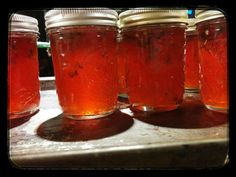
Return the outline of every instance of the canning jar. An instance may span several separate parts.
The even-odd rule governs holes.
[[[182,101],[184,90],[184,61],[185,39],[185,34],[187,15],[187,10],[148,8],[137,8],[125,11],[120,14],[118,23],[122,36],[124,50],[122,51],[127,57],[127,84],[129,99],[130,102],[134,111],[166,111],[176,109]]]
[[[37,43],[39,32],[38,25],[38,21],[34,18],[28,16],[17,14],[12,14],[9,20],[8,39],[8,118],[11,119],[18,118],[30,115],[36,112],[39,108],[40,97],[39,88],[40,90],[39,79],[38,58]]]
[[[188,27],[186,30],[186,49],[185,68],[185,91],[190,92],[199,92],[199,67],[198,40],[198,31],[197,33],[195,22],[196,24],[196,18],[192,18],[188,19]]]
[[[127,68],[127,56],[128,54],[124,52],[125,49],[123,43],[122,36],[120,32],[120,30],[118,30],[117,39],[117,51],[118,67],[118,77],[119,89],[119,93],[120,95],[125,94],[127,94],[127,80],[126,76]]]
[[[212,110],[222,112],[227,112],[228,108],[228,72],[227,63],[228,65],[227,56],[227,29],[226,20],[224,14],[218,10],[196,10],[197,28],[199,35],[200,75],[200,88],[201,96],[202,100],[206,107]]]
[[[116,11],[106,8],[71,8],[69,9],[54,9],[49,11],[45,14],[46,28],[50,41],[57,93],[58,94],[59,102],[65,116],[69,118],[80,120],[97,118],[106,116],[114,112],[116,107],[118,92],[118,80],[116,50],[117,46],[116,41],[117,29],[116,24],[118,17],[118,15]]]

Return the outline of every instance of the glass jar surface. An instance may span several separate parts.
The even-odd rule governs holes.
[[[58,27],[47,30],[50,40],[54,69],[56,81],[56,85],[59,102],[66,117],[74,119],[89,119],[103,117],[110,114],[115,110],[117,101],[118,91],[117,57],[115,56],[116,52],[116,39],[117,31],[116,27],[109,26],[89,25]]]
[[[186,49],[185,68],[185,90],[188,92],[199,92],[199,62],[198,39],[198,35],[197,31],[193,30],[195,31],[186,31]]]
[[[35,112],[39,109],[40,95],[39,91],[40,87],[39,80],[38,58],[37,43],[38,36],[36,33],[26,32],[9,32],[8,37],[8,115],[10,119],[23,117],[31,114]]]
[[[128,55],[125,51],[125,45],[123,45],[123,42],[121,34],[119,33],[117,37],[117,51],[118,67],[118,75],[119,89],[119,93],[122,94],[127,94],[127,77],[126,79],[127,71],[127,55]]]
[[[227,112],[228,108],[228,83],[227,70],[228,72],[227,63],[228,63],[227,58],[227,30],[226,21],[224,17],[220,18],[204,21],[197,23],[197,29],[199,33],[199,40],[200,78],[200,88],[202,100],[206,107],[212,110],[223,112]]]
[[[126,49],[122,51],[127,55],[127,79],[129,100],[134,110],[149,111],[164,111],[176,109],[181,104],[184,91],[184,59],[185,37],[185,33],[186,25],[179,23],[170,23],[168,24],[161,24],[145,25],[127,28],[124,28],[122,32],[123,47]]]

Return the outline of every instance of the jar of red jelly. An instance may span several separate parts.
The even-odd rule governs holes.
[[[118,15],[116,11],[106,8],[72,8],[68,9],[55,9],[48,11],[45,15],[47,33],[50,39],[51,50],[55,76],[57,95],[58,93],[59,102],[65,116],[66,117],[79,120],[103,117],[113,113],[116,108],[118,93],[118,85],[117,62],[116,51],[117,45],[116,41],[117,31],[117,24]]]
[[[217,10],[196,10],[197,25],[197,29],[199,34],[199,44],[200,76],[200,89],[202,100],[206,107],[212,110],[222,112],[228,112],[228,76],[228,72],[227,64],[228,66],[227,55],[227,28],[226,19],[224,15],[221,11]]]
[[[177,109],[182,101],[184,90],[184,63],[185,37],[186,21],[188,17],[187,10],[179,9],[138,8],[125,11],[120,14],[118,23],[121,30],[123,46],[125,50],[121,51],[127,56],[127,84],[129,99],[130,102],[134,111],[165,111]]]
[[[185,68],[185,91],[188,92],[199,92],[199,63],[198,44],[198,33],[196,29],[196,18],[189,18],[188,21],[188,27],[186,30],[186,49]]]
[[[40,88],[39,79],[38,58],[37,43],[39,32],[38,25],[38,21],[34,18],[27,16],[18,14],[14,14],[9,18],[8,41],[8,118],[11,119],[18,118],[30,115],[34,113],[39,109],[40,95],[39,90]]]
[[[123,42],[121,32],[120,34],[120,30],[119,29],[117,36],[117,43],[118,47],[117,51],[118,65],[118,77],[119,89],[119,93],[120,95],[124,94],[123,95],[127,93],[127,82],[126,78],[127,66],[126,61],[127,63],[127,54],[122,50],[125,50],[124,45],[121,43]]]

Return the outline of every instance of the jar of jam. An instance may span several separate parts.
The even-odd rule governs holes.
[[[119,29],[117,36],[117,43],[118,47],[117,51],[118,65],[118,77],[119,89],[119,93],[120,95],[125,94],[127,94],[127,81],[126,77],[127,67],[126,61],[127,63],[127,53],[123,52],[124,49],[125,51],[124,45],[121,43],[123,42],[121,32],[120,34],[120,30]]]
[[[188,92],[199,92],[199,65],[198,46],[198,34],[197,32],[195,22],[196,24],[196,18],[189,18],[188,21],[188,27],[186,30],[186,49],[185,68],[185,91]]]
[[[132,110],[137,111],[165,111],[177,109],[182,101],[184,90],[184,75],[185,37],[186,21],[188,17],[187,10],[179,9],[138,8],[125,11],[120,14],[118,23],[121,30],[123,47],[125,49],[122,51],[127,57],[127,80],[129,100],[132,105]]]
[[[39,88],[40,90],[39,77],[38,58],[37,43],[39,32],[38,25],[38,21],[34,18],[28,16],[17,14],[12,14],[9,20],[8,39],[8,118],[13,119],[22,117],[30,115],[36,112],[39,108],[40,97]]]
[[[59,102],[65,116],[66,117],[78,120],[98,118],[106,116],[114,112],[116,106],[118,94],[118,85],[117,62],[116,51],[117,45],[116,41],[117,31],[117,24],[118,15],[116,11],[106,8],[72,8],[68,9],[54,9],[49,11],[45,14],[46,28],[50,41],[55,78],[57,94],[58,94]]]
[[[200,69],[200,91],[202,100],[206,107],[211,110],[222,112],[228,112],[228,75],[227,70],[228,72],[227,63],[228,65],[227,56],[227,26],[225,17],[223,13],[218,10],[196,10],[197,26],[197,30],[199,34],[199,53]]]

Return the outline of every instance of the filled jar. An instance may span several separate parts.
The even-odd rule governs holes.
[[[117,46],[116,41],[117,29],[116,24],[118,17],[118,15],[116,11],[106,8],[89,8],[85,9],[73,8],[68,9],[54,9],[49,11],[45,14],[46,28],[50,41],[57,93],[61,107],[65,116],[69,118],[81,120],[82,119],[92,119],[106,116],[114,112],[116,107],[118,92],[118,80],[117,67],[116,48]]]
[[[222,112],[228,112],[228,71],[227,64],[228,66],[227,51],[227,27],[226,20],[224,15],[221,11],[217,10],[196,10],[197,26],[197,30],[199,34],[199,50],[200,72],[200,91],[202,100],[206,107],[211,110]]]
[[[117,51],[118,67],[118,77],[119,89],[119,93],[120,95],[125,94],[127,94],[127,80],[126,76],[127,68],[127,56],[130,54],[125,53],[124,50],[127,50],[124,47],[122,37],[120,30],[119,29],[117,36],[117,47],[118,45]]]
[[[182,102],[184,90],[184,73],[185,37],[186,21],[188,17],[187,10],[179,9],[138,8],[125,11],[119,15],[119,27],[121,30],[123,51],[127,59],[127,89],[130,103],[132,104],[132,110],[137,111],[167,111],[176,109]]]
[[[8,118],[11,119],[19,118],[30,115],[36,112],[39,108],[40,97],[39,88],[40,90],[39,77],[38,58],[37,43],[39,32],[38,25],[38,21],[34,18],[28,16],[17,14],[12,14],[9,20],[8,39]]]
[[[185,91],[188,92],[199,92],[199,64],[198,37],[198,31],[197,33],[195,22],[196,24],[196,18],[189,18],[188,21],[188,27],[186,30],[186,49],[185,68]]]

